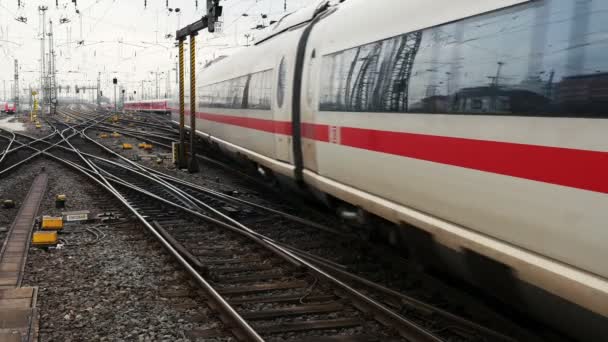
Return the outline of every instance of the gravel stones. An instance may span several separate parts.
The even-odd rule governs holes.
[[[149,234],[136,224],[122,223],[118,225],[107,225],[94,222],[83,224],[67,224],[60,236],[64,243],[61,248],[49,250],[31,248],[27,263],[23,286],[39,286],[38,306],[40,311],[40,341],[196,341],[194,332],[222,326],[210,312],[196,288],[190,285],[188,276]],[[66,210],[91,210],[92,214],[107,210],[107,204],[112,198],[93,186],[89,180],[58,164],[42,160],[49,175],[49,186],[41,207],[41,213],[55,215]],[[59,193],[68,195],[67,209],[54,208],[54,198]]]

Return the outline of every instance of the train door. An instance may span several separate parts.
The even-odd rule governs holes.
[[[316,48],[312,47],[307,50],[307,55],[304,62],[303,72],[301,102],[301,119],[302,147],[303,167],[314,172],[318,172],[317,155],[317,144],[316,137],[324,132],[319,132],[321,128],[317,125],[318,113],[317,101],[319,88],[317,82],[319,75],[319,58]]]
[[[287,55],[283,55],[277,62],[275,77],[275,92],[274,96],[275,100],[275,104],[273,114],[273,118],[275,130],[275,153],[276,159],[285,162],[292,163],[291,153],[292,149],[290,101],[291,98],[289,86],[293,78],[293,64]]]

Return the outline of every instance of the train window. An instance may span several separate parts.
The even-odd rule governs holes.
[[[539,0],[443,25],[409,33],[323,56],[319,106],[322,111],[421,113],[485,114],[545,116],[608,117],[608,39],[608,1]]]
[[[278,71],[277,97],[277,102],[279,109],[283,106],[287,82],[286,77],[287,79],[287,67],[285,58],[283,57],[281,60],[280,65]]]
[[[241,77],[235,78],[225,81],[202,87],[199,97],[199,107],[228,108],[243,108],[243,98],[248,78],[248,76],[243,76]]]
[[[271,110],[272,73],[272,69],[260,72],[249,75],[251,77],[248,89],[247,108],[251,109]]]
[[[482,100],[480,99],[473,99],[472,102],[472,109],[475,110],[481,110],[483,107]]]
[[[227,80],[202,87],[199,92],[199,108],[207,108],[256,109],[269,110],[271,106],[272,74],[272,69]]]

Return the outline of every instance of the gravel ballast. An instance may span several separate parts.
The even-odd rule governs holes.
[[[102,224],[98,222],[66,225],[60,237],[66,243],[59,249],[47,250],[31,247],[22,286],[35,286],[39,287],[38,306],[40,313],[40,341],[194,341],[198,331],[221,325],[209,312],[202,298],[190,284],[188,276],[161,247],[136,223]],[[44,164],[49,175],[49,185],[39,214],[56,215],[65,210],[90,210],[92,215],[107,211],[112,198],[93,186],[88,179],[58,164],[41,160],[32,165]],[[67,198],[67,209],[55,209],[55,198],[56,194],[65,194]]]

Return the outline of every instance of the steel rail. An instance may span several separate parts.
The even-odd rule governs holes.
[[[9,150],[16,138],[16,135],[12,132],[9,131],[10,135],[11,133],[13,138],[9,139],[9,143],[7,147],[3,150],[1,155],[0,158],[0,164],[2,163],[8,153]]]
[[[391,321],[395,324],[392,327],[396,329],[405,337],[415,341],[444,341],[440,337],[436,336],[413,322],[401,316],[380,303],[372,299],[335,277],[301,257],[285,248],[279,243],[265,236],[260,234],[241,224],[233,225],[216,219],[167,200],[148,191],[123,181],[122,185],[147,196],[188,213],[206,221],[230,230],[243,236],[266,248],[280,257],[287,260],[291,259],[305,268],[348,293],[350,297],[378,315],[383,317],[379,320],[383,322]],[[224,215],[225,219],[232,221],[232,219]]]
[[[87,164],[93,167],[94,173],[101,178],[98,179],[92,174],[73,163],[68,161],[66,164],[74,167],[78,170],[82,172],[112,194],[135,215],[138,219],[158,240],[169,253],[173,255],[176,259],[189,273],[205,291],[221,310],[223,314],[227,316],[234,322],[238,322],[237,329],[243,334],[242,337],[249,341],[264,341],[257,333],[227,302],[173,246],[155,229],[151,223],[146,220],[144,216],[140,214],[118,190],[111,185],[109,180],[105,178],[100,169],[94,164],[87,160]],[[86,159],[80,154],[81,158]]]
[[[300,264],[304,266],[309,270],[347,292],[351,298],[358,301],[361,305],[366,306],[376,314],[382,316],[383,320],[393,321],[395,325],[393,328],[397,329],[403,336],[419,341],[443,341],[438,337],[433,335],[429,332],[412,322],[397,314],[380,303],[368,297],[317,267],[284,248],[278,243],[256,232],[227,216],[208,206],[215,214],[232,223],[234,226],[202,214],[189,208],[184,207],[157,196],[149,192],[131,185],[126,182],[122,182],[124,187],[125,186],[170,205],[185,211],[200,218],[208,221],[241,234],[286,260],[291,261],[296,265]],[[154,228],[128,202],[110,183],[110,182],[102,173],[108,173],[96,164],[86,159],[80,152],[79,155],[95,172],[108,187],[114,189],[130,210],[141,220],[143,220],[150,230]],[[75,147],[67,141],[66,141],[74,151],[76,151]],[[65,140],[62,132],[61,136]]]
[[[322,268],[340,278],[357,283],[363,286],[374,290],[398,299],[404,304],[417,309],[438,314],[444,319],[451,321],[453,323],[468,327],[500,341],[513,341],[515,340],[495,331],[436,307],[395,291],[346,271],[343,266],[318,256],[309,254],[296,248],[273,240],[263,235],[253,231],[254,235],[266,241],[270,241],[278,245],[278,247],[290,252]],[[110,181],[146,195],[170,205],[174,204],[150,192],[118,178],[101,169],[107,176]],[[88,173],[92,177],[93,170],[86,168],[74,163],[48,153],[49,156],[83,172]],[[122,165],[100,157],[85,153],[81,154],[105,162],[117,167],[121,167],[128,171],[134,171],[126,165]],[[233,229],[243,228],[237,223]],[[71,148],[60,146],[69,151],[74,152]],[[184,207],[176,206],[178,209],[187,210]],[[136,174],[145,177],[149,180],[152,180],[140,173]],[[220,224],[218,222],[212,221],[212,223]]]
[[[307,261],[311,257],[292,251],[290,247],[285,246],[248,228],[237,221],[194,198],[190,194],[184,193],[185,196],[191,197],[192,200],[200,204],[225,220],[231,223],[231,224],[216,220],[191,209],[178,205],[145,190],[124,182],[117,177],[113,177],[95,163],[91,161],[90,165],[94,168],[98,170],[97,174],[102,177],[101,173],[107,174],[109,181],[129,188],[133,191],[137,191],[145,195],[150,196],[164,203],[180,209],[198,217],[229,229],[235,230],[239,230],[257,241],[261,240],[264,247],[273,247],[269,249],[285,255],[304,264],[310,270],[335,284],[339,284],[345,290],[364,304],[371,307],[377,313],[384,315],[388,315],[389,320],[394,320],[403,324],[404,318],[395,314],[394,312],[356,290],[351,288],[346,284],[326,273],[322,270],[316,268],[314,264],[318,264],[322,261],[313,259],[309,265]],[[429,337],[422,335],[418,336],[414,333],[404,331],[405,334],[415,339]],[[131,171],[136,171],[126,166],[112,162],[115,165]],[[94,141],[84,133],[90,126],[80,131],[89,140]],[[154,171],[151,173],[160,173],[144,166],[142,171]],[[145,177],[150,180],[146,175],[136,172],[137,175]],[[133,166],[137,167],[139,164],[133,163],[127,160]],[[120,155],[106,148],[109,152],[120,156]],[[74,150],[76,150],[72,145],[67,142]],[[423,332],[427,332],[423,329],[418,327]],[[169,175],[168,180],[173,181]],[[100,144],[97,144],[102,147],[106,147]],[[103,160],[105,159],[95,157],[98,159]],[[80,171],[86,172],[85,169]],[[77,167],[75,164],[71,166]],[[202,189],[195,189],[200,191]],[[414,323],[409,321],[405,322]],[[441,339],[437,338],[437,341]]]

